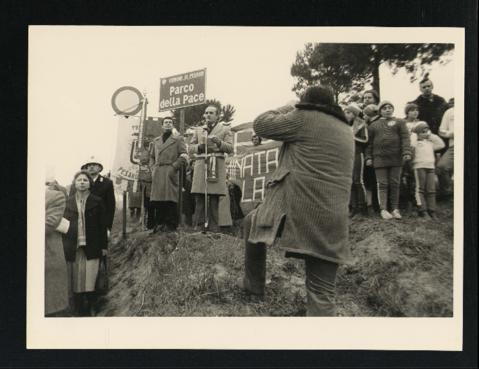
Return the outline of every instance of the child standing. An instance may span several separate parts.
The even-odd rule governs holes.
[[[410,145],[410,136],[404,121],[393,117],[394,107],[392,103],[388,101],[382,101],[378,107],[380,118],[371,124],[368,129],[369,143],[366,149],[366,166],[374,166],[378,187],[378,194],[381,218],[386,219],[400,219],[402,218],[398,208],[399,202],[399,191],[402,165],[407,161],[411,160]],[[393,213],[388,212],[388,198]]]
[[[345,115],[353,130],[355,145],[355,152],[353,170],[353,181],[350,204],[351,204],[351,216],[354,216],[359,213],[366,215],[368,214],[367,210],[366,197],[367,197],[363,179],[364,165],[364,152],[368,138],[367,126],[364,120],[359,117],[361,110],[358,105],[352,103],[344,109]]]
[[[416,196],[414,171],[413,171],[411,162],[406,162],[404,165],[401,177],[400,194],[400,208],[404,208],[408,209],[412,206],[416,205],[415,196]],[[418,105],[412,102],[408,102],[405,107],[405,119],[406,125],[410,134],[411,134],[413,129],[419,122],[418,118],[419,112]]]
[[[428,125],[426,122],[418,122],[414,128],[411,137],[411,145],[414,151],[414,158],[412,162],[416,184],[416,193],[415,193],[419,216],[424,217],[429,216],[435,220],[436,198],[435,167],[435,151],[445,148],[445,144],[439,136],[432,134]]]
[[[405,120],[409,133],[412,133],[412,130],[419,121],[418,119],[419,113],[419,109],[417,104],[411,102],[406,104],[405,109]]]

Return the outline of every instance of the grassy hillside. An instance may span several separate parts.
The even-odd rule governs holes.
[[[235,286],[235,280],[243,274],[243,240],[236,235],[220,234],[205,234],[181,229],[177,236],[170,234],[151,235],[134,224],[129,230],[128,240],[121,240],[119,231],[114,236],[110,252],[111,289],[101,302],[99,316],[305,316],[304,267],[302,261],[284,258],[278,248],[273,247],[268,250],[267,288],[264,302],[245,294]],[[338,316],[452,316],[452,284],[453,220],[451,203],[441,203],[437,221],[419,219],[413,214],[406,214],[401,221],[384,221],[377,217],[359,218],[351,221],[350,240],[354,258],[352,264],[340,268],[337,284]]]

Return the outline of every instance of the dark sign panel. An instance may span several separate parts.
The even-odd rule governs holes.
[[[205,90],[206,86],[206,69],[205,69],[195,71],[160,79],[160,92],[159,111],[167,111],[205,103],[206,99],[206,94]]]

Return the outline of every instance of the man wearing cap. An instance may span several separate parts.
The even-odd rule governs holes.
[[[206,107],[204,117],[207,126],[197,127],[191,139],[188,150],[190,154],[194,154],[196,159],[194,167],[191,193],[195,195],[195,225],[197,226],[204,222],[205,210],[205,192],[207,193],[208,205],[207,203],[209,229],[217,230],[219,223],[219,198],[227,194],[225,155],[233,152],[233,142],[230,125],[219,122],[220,116],[220,106],[212,104]],[[207,172],[205,177],[205,166]]]
[[[107,227],[110,232],[112,227],[115,211],[115,199],[113,183],[111,180],[106,177],[99,175],[103,168],[102,164],[98,162],[92,157],[90,161],[84,164],[81,168],[83,170],[87,170],[91,176],[93,180],[94,184],[90,190],[91,193],[99,197],[103,200],[105,206],[107,218]],[[74,190],[72,186],[72,194]]]

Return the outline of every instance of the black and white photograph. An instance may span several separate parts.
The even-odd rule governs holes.
[[[464,29],[383,28],[365,27],[203,27],[29,26],[27,344],[33,348],[247,348],[457,350],[462,346],[464,105]],[[315,337],[317,330],[327,330],[327,334]],[[223,336],[233,329],[238,335]]]

